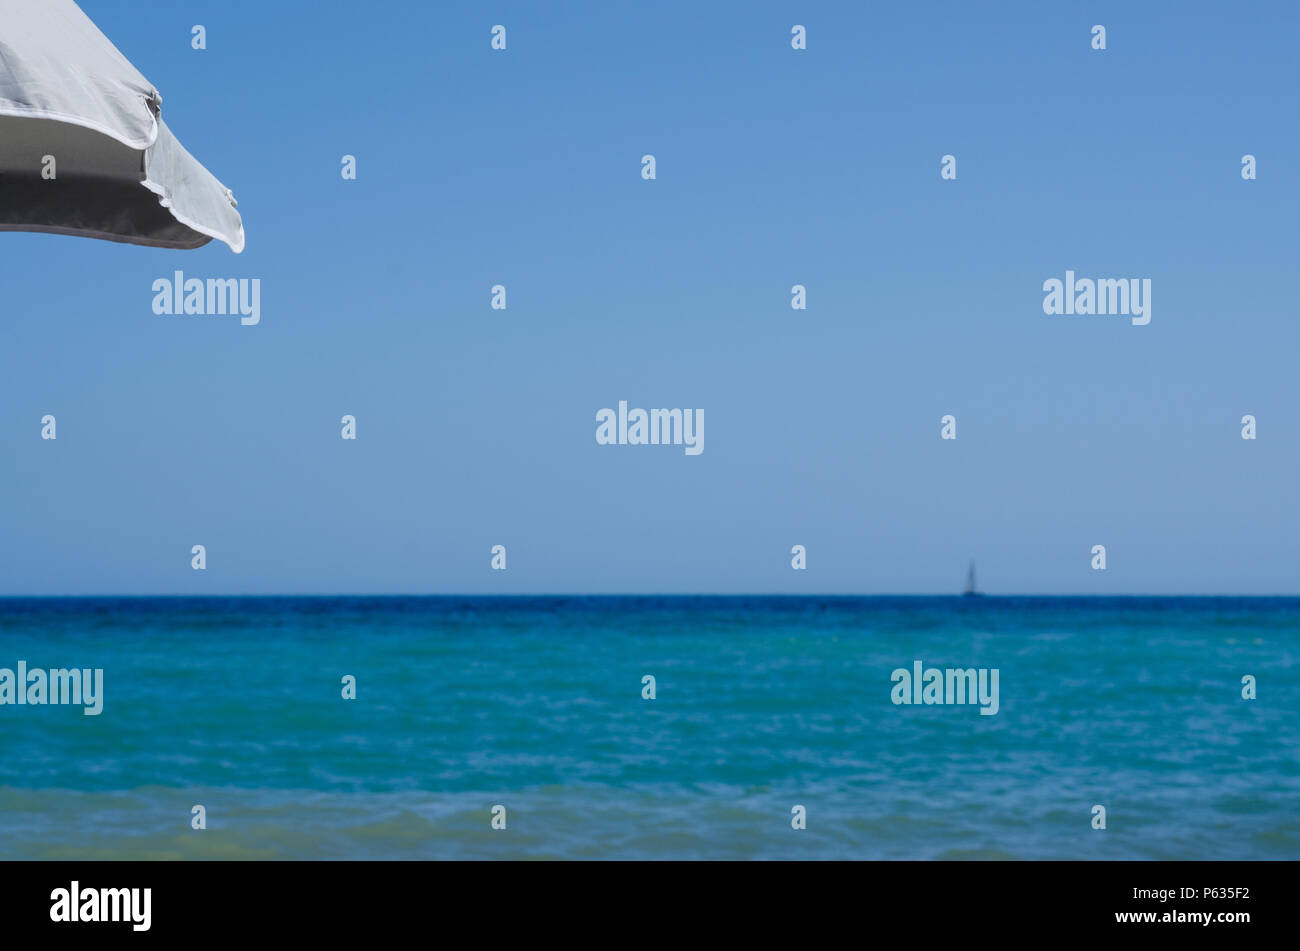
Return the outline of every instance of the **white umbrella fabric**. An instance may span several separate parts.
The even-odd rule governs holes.
[[[245,243],[243,225],[232,193],[183,148],[161,119],[161,97],[156,89],[119,51],[72,0],[0,0],[0,231],[33,231],[75,235],[171,249],[197,249],[215,237],[241,253]]]

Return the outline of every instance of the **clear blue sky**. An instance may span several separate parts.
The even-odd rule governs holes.
[[[970,558],[990,593],[1300,593],[1300,327],[1296,225],[1300,187],[1295,4],[1126,3],[466,3],[299,4],[83,0],[83,9],[162,92],[168,125],[239,198],[249,249],[238,257],[218,242],[188,254],[46,235],[0,234],[0,593],[667,592],[947,592],[959,589]],[[151,283],[179,268],[189,277],[261,278],[262,324],[153,315]],[[1065,273],[1153,280],[1153,322],[1044,316],[1042,282]],[[706,449],[597,446],[594,413],[623,399],[635,406],[704,408]],[[1091,545],[1108,546],[1108,571],[1089,570]],[[491,572],[489,548],[507,545],[508,571]],[[957,155],[958,181],[940,181],[942,154]],[[507,25],[508,51],[488,49],[493,24]],[[1258,156],[1259,180],[1240,179],[1242,154]],[[208,27],[208,51],[190,50],[192,24]],[[808,286],[808,310],[790,310],[792,284]],[[190,570],[191,545],[207,546],[208,571]],[[39,439],[43,414],[57,415],[58,441]],[[958,417],[958,440],[940,440],[940,416]],[[808,571],[790,570],[793,544],[808,546]],[[359,440],[340,439],[341,415],[357,416]],[[1092,24],[1108,26],[1108,50],[1090,49]],[[809,49],[790,50],[792,24],[807,26]],[[489,309],[494,283],[508,287],[507,311]],[[1255,414],[1260,438],[1242,441],[1239,419]],[[340,158],[358,157],[359,180],[341,180]],[[642,154],[657,156],[658,180],[640,179]]]

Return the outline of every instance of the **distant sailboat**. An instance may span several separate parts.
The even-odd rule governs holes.
[[[970,562],[966,584],[963,594],[964,597],[978,597],[983,595],[976,589],[976,583],[974,563]]]

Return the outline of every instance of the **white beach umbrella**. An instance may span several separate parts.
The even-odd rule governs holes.
[[[161,96],[72,0],[0,0],[0,231],[33,231],[75,235],[165,248],[194,249],[220,238],[237,253],[244,249],[244,231],[233,194],[184,149],[160,118]]]

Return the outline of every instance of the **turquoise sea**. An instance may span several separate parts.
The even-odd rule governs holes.
[[[5,858],[243,858],[954,859],[1296,859],[1300,845],[1300,599],[1216,598],[633,597],[396,598],[0,599],[0,668],[104,668],[104,710],[98,717],[71,706],[0,706],[0,850]],[[919,660],[928,666],[999,669],[999,713],[982,717],[976,705],[894,705],[891,672]],[[206,807],[207,829],[190,829],[193,805]],[[492,806],[506,806],[506,830],[491,829]],[[1093,805],[1107,807],[1107,829],[1091,828]],[[1257,678],[1258,699],[1241,699],[1246,674]],[[341,697],[343,676],[356,677],[356,700]],[[806,807],[806,830],[790,827],[795,805]],[[656,699],[642,699],[643,676],[656,678]]]

